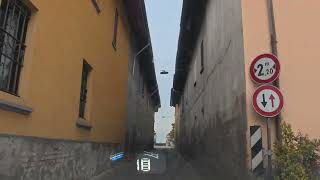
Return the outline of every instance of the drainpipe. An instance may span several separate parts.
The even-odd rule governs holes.
[[[270,42],[272,54],[273,54],[276,56],[278,56],[278,51],[277,42],[278,44],[276,28],[275,23],[274,11],[273,0],[267,0],[268,15],[269,23],[270,36],[271,42]],[[280,127],[281,123],[281,114],[275,118],[276,124],[277,139],[280,141],[281,141],[281,131]],[[278,78],[274,83],[275,87],[279,87],[280,83]]]
[[[278,57],[278,50],[277,43],[278,43],[277,39],[277,35],[275,21],[274,11],[273,0],[267,0],[268,18],[269,23],[270,39],[271,50],[272,54]],[[274,118],[274,119],[276,122],[276,136],[278,141],[281,142],[281,118],[281,114]],[[267,178],[273,179],[272,178],[272,158],[271,156],[273,155],[269,155],[268,158]],[[268,149],[271,148],[271,137],[268,137]],[[274,83],[275,87],[279,87],[279,79],[277,79]],[[270,131],[270,127],[268,127],[269,132]]]
[[[269,23],[269,27],[271,35],[271,45],[272,53],[277,56],[278,55],[277,42],[277,36],[276,32],[275,21],[273,5],[273,0],[268,0],[268,7]]]

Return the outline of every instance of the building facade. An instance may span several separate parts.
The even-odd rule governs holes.
[[[277,55],[282,66],[278,84],[284,96],[285,103],[283,111],[280,116],[272,119],[271,127],[272,131],[272,143],[276,142],[279,137],[279,125],[281,121],[289,122],[296,132],[300,131],[314,138],[319,138],[318,123],[318,116],[315,104],[320,97],[316,94],[319,90],[316,84],[320,79],[314,74],[316,72],[319,44],[319,37],[315,35],[319,28],[314,22],[320,15],[316,8],[320,3],[314,0],[306,2],[281,1],[274,1],[272,5],[270,0],[253,2],[245,0],[240,1],[232,0],[200,1],[196,3],[189,0],[184,0],[176,67],[176,71],[173,84],[171,99],[172,106],[176,107],[177,145],[182,152],[196,156],[202,154],[197,159],[208,164],[208,170],[215,171],[224,179],[243,179],[248,174],[240,172],[250,172],[253,167],[251,153],[250,127],[257,126],[261,127],[262,134],[263,160],[262,168],[267,166],[266,148],[267,149],[266,121],[253,110],[252,103],[252,96],[258,85],[253,83],[249,74],[249,67],[254,58],[261,54],[270,53]]]
[[[317,114],[317,106],[316,102],[320,99],[320,95],[316,94],[320,89],[317,82],[320,82],[320,78],[315,74],[316,70],[315,68],[320,64],[317,60],[320,56],[317,52],[320,48],[319,42],[320,36],[316,35],[320,28],[319,24],[314,23],[320,14],[316,7],[320,6],[320,2],[313,0],[308,1],[304,3],[286,0],[282,1],[272,1],[250,2],[243,0],[242,5],[243,32],[244,42],[244,54],[246,82],[247,103],[246,107],[248,126],[260,126],[262,131],[262,138],[263,148],[267,149],[267,130],[265,118],[262,118],[255,113],[251,105],[253,92],[258,86],[252,82],[249,73],[249,67],[254,58],[260,54],[265,53],[273,53],[277,56],[281,64],[281,71],[278,83],[284,97],[284,107],[282,112],[279,117],[272,119],[272,143],[277,142],[278,137],[280,139],[279,122],[285,122],[290,124],[295,132],[300,132],[307,135],[312,138],[320,139],[319,122],[315,119],[319,119],[319,114]],[[251,169],[250,156],[248,153],[248,165]],[[264,158],[264,165],[266,168],[267,162],[266,155]],[[251,140],[249,131],[247,134],[247,140]]]
[[[135,139],[143,145],[153,143],[153,131],[154,113],[158,108],[160,104],[159,94],[154,69],[151,44],[139,56],[135,56],[144,46],[150,42],[150,37],[145,14],[144,2],[139,0],[133,1],[111,1],[95,0],[75,1],[1,0],[1,23],[0,108],[0,150],[1,154],[0,173],[0,178],[49,179],[87,179],[98,175],[106,168],[110,167],[109,155],[128,147],[128,139]],[[132,76],[132,65],[135,61],[136,74]],[[140,137],[133,133],[132,126],[140,133]],[[137,118],[147,113],[149,118],[141,119]],[[140,111],[132,110],[135,106],[141,106]],[[144,121],[144,127],[140,127],[139,121]]]

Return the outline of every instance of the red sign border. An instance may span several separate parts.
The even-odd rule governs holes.
[[[260,115],[266,117],[274,117],[280,114],[284,105],[284,100],[283,96],[281,92],[277,87],[270,85],[263,85],[259,87],[258,87],[255,92],[253,96],[253,106],[255,111]],[[270,89],[277,93],[280,99],[280,103],[278,108],[275,111],[271,112],[266,112],[260,109],[258,105],[256,100],[258,95],[261,91],[265,90],[266,89]]]
[[[281,66],[279,60],[275,55],[266,53],[267,54],[262,54],[255,58],[252,62],[250,66],[250,74],[251,78],[255,83],[262,84],[268,84],[273,82],[278,78],[280,74]],[[275,62],[276,66],[276,71],[274,75],[270,78],[266,80],[262,80],[256,77],[255,74],[254,70],[254,66],[258,60],[259,60],[263,58],[269,58],[273,60]]]

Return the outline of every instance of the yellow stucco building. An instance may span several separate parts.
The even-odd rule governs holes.
[[[64,146],[74,146],[78,152],[85,151],[89,154],[82,154],[85,158],[90,154],[99,160],[102,153],[106,156],[116,149],[121,149],[127,141],[132,141],[134,132],[140,130],[139,134],[143,134],[145,139],[136,139],[142,144],[152,144],[153,134],[153,116],[160,103],[152,56],[152,49],[145,11],[144,2],[139,0],[131,1],[105,0],[71,0],[67,1],[59,0],[50,1],[40,0],[1,0],[1,22],[0,99],[0,132],[3,136],[0,140],[1,147],[6,145],[10,140],[25,144],[18,147],[11,147],[18,153],[13,155],[20,156],[19,151],[26,150],[25,158],[28,159],[33,152],[23,148],[26,143],[30,147],[47,149],[36,153],[43,154],[54,151],[61,155],[69,151]],[[0,167],[0,175],[7,176],[14,176],[15,172],[5,172],[13,164]],[[94,143],[101,146],[101,150],[84,148],[82,143],[87,144]],[[147,118],[143,119],[147,127],[139,127],[139,123],[136,117],[148,114]],[[44,139],[44,144],[36,146],[31,141],[35,138]],[[95,175],[96,171],[92,173],[83,172],[82,176],[89,177]],[[140,112],[132,110],[139,100]],[[58,150],[51,150],[45,143],[58,147]],[[4,149],[0,148],[1,152],[13,151],[13,149]],[[92,163],[84,167],[91,166],[95,169],[98,165]],[[113,144],[113,148],[103,146],[102,144]],[[137,54],[146,44],[150,44],[138,54]],[[74,173],[74,178],[81,175]],[[62,176],[56,176],[60,179],[66,178]],[[21,163],[18,158],[15,163]],[[64,167],[64,162],[59,166]]]

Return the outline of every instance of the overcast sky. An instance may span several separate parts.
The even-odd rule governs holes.
[[[171,129],[171,125],[174,121],[174,108],[170,107],[170,96],[173,79],[178,42],[179,33],[180,29],[180,22],[182,6],[182,0],[145,0],[152,43],[157,76],[160,91],[161,103],[162,107],[156,115],[155,120],[155,130],[157,134],[157,142],[165,142],[165,136],[169,133]],[[165,70],[169,72],[169,75],[161,75],[159,74],[161,70]]]

